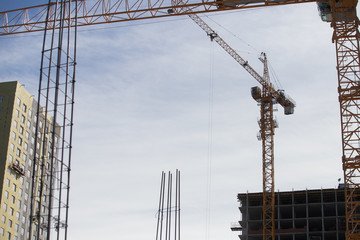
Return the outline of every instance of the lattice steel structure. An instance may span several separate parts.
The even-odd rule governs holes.
[[[48,136],[48,138],[44,138],[44,142],[38,143],[36,137],[35,144],[35,149],[37,145],[41,146],[40,154],[35,154],[32,177],[32,187],[30,213],[29,240],[36,239],[67,239],[70,180],[73,118],[75,78],[76,56],[76,15],[77,1],[67,5],[64,1],[57,1],[54,14],[51,13],[53,5],[49,3],[47,14],[43,40],[38,96],[38,105],[36,131],[36,135]],[[41,115],[45,115],[45,119],[49,118],[53,119],[52,123],[45,121],[43,126],[40,126],[39,121]],[[73,22],[74,29],[70,29],[70,25],[65,25],[66,21]],[[60,27],[57,29],[51,28],[50,22],[54,23]],[[65,13],[68,12],[75,12],[74,16]],[[44,184],[46,179],[49,182],[48,186]],[[49,146],[45,145],[48,139],[50,143]],[[47,206],[43,206],[46,202]],[[48,209],[45,213],[44,209]],[[41,166],[37,168],[34,166]],[[34,184],[37,182],[41,184]]]
[[[359,36],[358,25],[358,21],[336,21],[333,23],[334,31],[333,41],[335,41],[338,67],[338,83],[339,99],[341,115],[341,127],[343,138],[342,144],[343,152],[342,158],[346,190],[345,194],[347,203],[346,208],[347,226],[347,239],[360,239],[360,198],[358,190],[360,187],[360,116],[359,108],[360,104],[360,83],[359,42],[357,39]]]
[[[118,0],[114,1],[108,0],[98,0],[90,1],[78,0],[77,15],[77,25],[82,26],[138,20],[164,17],[178,15],[187,15],[182,8],[188,8],[194,13],[199,13],[238,9],[242,9],[290,4],[314,2],[316,0],[284,0],[278,1],[256,0],[245,0],[239,1],[225,0],[183,1],[174,5],[172,1],[166,0],[157,1],[155,0],[146,0],[142,1],[138,0]],[[0,12],[0,35],[4,35],[40,31],[44,30],[45,23],[49,26],[59,27],[61,23],[50,19],[58,19],[59,9],[61,6],[55,3],[51,3],[50,8],[49,17],[50,21],[46,21],[47,5],[42,5],[3,12]],[[64,21],[65,26],[69,24],[74,25],[74,19]],[[68,5],[71,1],[64,1],[65,8],[69,9]],[[75,15],[75,8],[66,12]],[[169,12],[169,8],[175,10],[175,13]]]
[[[260,128],[260,132],[262,143],[262,157],[263,179],[263,240],[275,240],[275,198],[274,187],[275,183],[274,174],[274,132],[275,126],[273,116],[273,106],[274,100],[270,92],[267,88],[263,86],[262,89],[262,96],[260,101],[261,111]],[[264,68],[264,72],[263,77],[266,82],[270,85],[270,80],[267,63],[267,59],[265,54],[263,54]]]

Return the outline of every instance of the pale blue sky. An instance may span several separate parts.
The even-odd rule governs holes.
[[[257,85],[256,81],[215,43],[211,43],[205,33],[189,19],[184,16],[157,20],[161,23],[146,24],[150,21],[104,25],[94,28],[79,28],[78,62],[70,220],[69,239],[85,239],[89,240],[108,239],[142,240],[155,238],[157,205],[161,171],[180,169],[182,173],[182,239],[205,239],[206,205],[206,181],[208,161],[209,81],[214,80],[211,176],[210,240],[236,240],[238,236],[229,230],[230,222],[238,220],[240,215],[236,198],[237,192],[262,191],[261,162],[261,143],[257,140],[259,108],[250,95],[250,88]],[[294,115],[284,116],[281,106],[276,114],[280,126],[275,135],[275,188],[281,190],[336,187],[338,178],[342,178],[339,109],[337,98],[337,82],[335,54],[335,46],[331,43],[332,31],[329,24],[321,22],[315,3],[307,4],[214,14],[209,16],[239,37],[241,41],[207,19],[203,18],[261,74],[263,65],[256,59],[262,51],[266,52],[273,67],[285,90],[297,103]],[[20,80],[31,93],[36,95],[42,35],[35,33],[0,38],[0,81]]]

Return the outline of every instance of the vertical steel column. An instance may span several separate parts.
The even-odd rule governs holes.
[[[162,211],[163,205],[163,195],[165,183],[165,174],[166,173],[162,172],[161,183],[160,189],[159,206],[157,215],[158,215],[157,225],[156,236],[156,240],[160,240],[161,239],[162,225],[163,215]]]
[[[356,15],[356,5],[357,1],[330,1],[333,19],[332,26],[334,30],[333,37],[336,47],[338,82],[338,88],[340,108],[342,141],[342,160],[344,175],[345,195],[346,217],[346,239],[351,240],[360,239],[360,198],[359,194],[360,184],[360,63],[359,40],[360,35],[358,29],[359,25],[359,21]]]
[[[67,239],[68,216],[69,200],[71,155],[75,80],[76,52],[77,24],[77,1],[70,2],[62,0],[58,0],[54,6],[49,0],[46,22],[46,29],[44,33],[37,106],[34,150],[35,154],[32,175],[29,236],[28,240],[37,239]],[[66,22],[68,23],[68,27],[64,28]],[[58,30],[53,26],[59,26]],[[52,20],[48,16],[53,16]]]

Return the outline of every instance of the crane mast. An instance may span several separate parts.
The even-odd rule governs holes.
[[[266,87],[267,86],[262,86],[262,95],[260,99],[261,112],[260,127],[260,132],[262,143],[262,151],[263,185],[263,240],[275,240],[275,194],[274,189],[275,185],[274,174],[274,135],[275,123],[273,117],[273,98],[270,92]],[[263,53],[264,73],[264,78],[270,85],[270,80],[267,63],[267,58],[265,53]]]
[[[341,122],[342,146],[342,163],[344,175],[346,214],[346,239],[351,240],[360,239],[360,195],[359,191],[360,187],[360,113],[359,109],[360,103],[360,75],[359,26],[359,20],[356,13],[357,0],[347,0],[339,1],[331,0],[328,2],[319,2],[318,7],[322,20],[330,23],[334,30],[332,40],[335,44],[336,48],[336,53],[338,80],[338,89],[340,110]]]

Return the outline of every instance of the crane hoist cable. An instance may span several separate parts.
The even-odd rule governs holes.
[[[211,205],[212,199],[211,201],[212,194],[211,196],[212,180],[212,174],[213,140],[213,117],[214,95],[214,76],[213,72],[214,68],[214,45],[210,42],[210,60],[209,64],[210,64],[209,76],[208,99],[208,150],[207,155],[206,174],[206,202],[205,207],[206,205],[205,220],[205,240],[210,240],[211,209]]]

